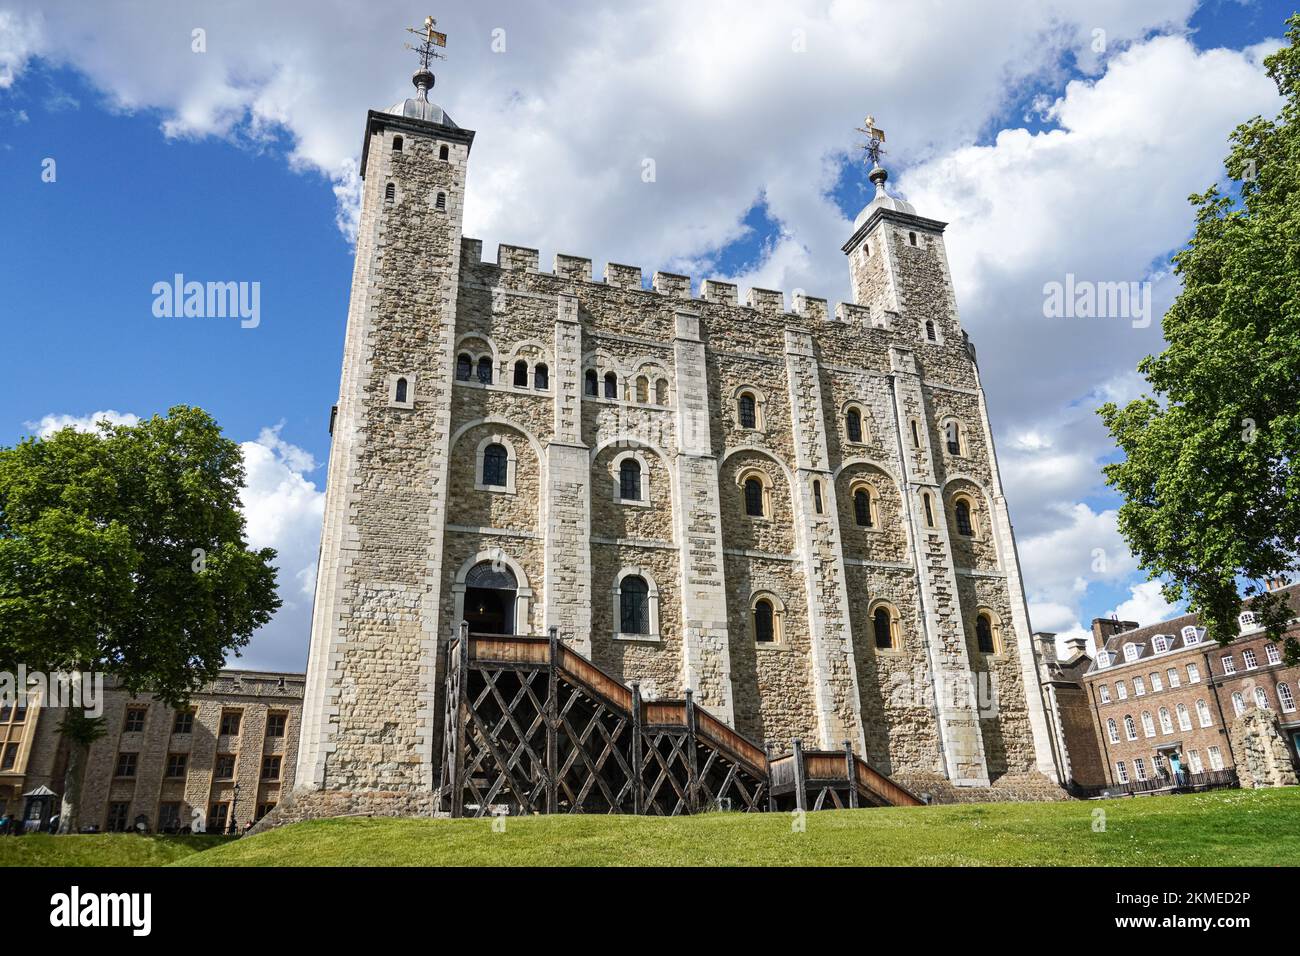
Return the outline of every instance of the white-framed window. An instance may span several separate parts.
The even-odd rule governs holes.
[[[1246,670],[1257,668],[1257,657],[1253,649],[1247,648],[1242,651],[1243,664]]]
[[[405,409],[413,409],[415,401],[415,373],[405,372],[398,374],[391,374],[387,376],[388,403],[390,407]]]
[[[610,471],[612,483],[613,500],[621,504],[648,506],[650,502],[650,468],[646,457],[639,450],[625,450],[610,461]]]
[[[1114,718],[1108,718],[1107,723],[1107,729],[1109,738],[1111,743],[1116,744],[1120,743],[1120,737],[1117,724]]]
[[[1096,666],[1100,669],[1107,668],[1111,662],[1109,653],[1103,650],[1098,652],[1096,659]]]
[[[1139,757],[1134,759],[1134,766],[1136,779],[1139,781],[1145,781],[1147,776],[1144,758]]]
[[[734,400],[737,425],[739,429],[750,431],[763,431],[765,427],[765,396],[760,390],[753,386],[743,385],[734,390]]]
[[[1181,680],[1180,675],[1177,669],[1172,667],[1167,670],[1168,685],[1172,688],[1177,688],[1181,686]]]
[[[1221,663],[1224,674],[1232,674],[1236,673],[1236,667],[1234,659],[1231,655],[1225,655],[1221,657]]]
[[[616,578],[612,592],[614,623],[616,628],[615,639],[633,641],[659,641],[659,593],[654,581],[648,570],[635,566],[622,569]]]
[[[1169,638],[1164,635],[1156,635],[1153,639],[1153,648],[1155,653],[1165,653],[1169,648]]]
[[[1245,711],[1245,703],[1243,694],[1240,691],[1231,693],[1231,700],[1234,712],[1238,716],[1242,715]]]
[[[1115,686],[1116,694],[1118,700],[1126,700],[1128,696],[1127,683],[1122,680],[1117,681]]]
[[[1277,688],[1280,706],[1283,712],[1290,713],[1296,711],[1295,699],[1291,687],[1286,683],[1279,683]]]
[[[1197,627],[1193,625],[1189,625],[1182,628],[1181,632],[1184,644],[1186,646],[1198,644],[1200,640],[1200,633]]]
[[[1159,710],[1159,717],[1161,732],[1166,735],[1174,733],[1174,727],[1171,715],[1167,707],[1161,707]]]
[[[1204,768],[1199,750],[1188,750],[1187,755],[1189,766],[1192,772],[1197,774],[1202,773]]]
[[[1130,741],[1136,741],[1138,737],[1135,723],[1132,715],[1125,715],[1123,719],[1124,723],[1126,738]]]
[[[1105,684],[1101,684],[1099,687],[1099,698],[1102,703],[1111,703],[1111,694],[1109,685]]]
[[[1120,784],[1125,784],[1129,782],[1129,775],[1124,761],[1118,761],[1116,765],[1117,778]]]
[[[1219,746],[1209,746],[1208,751],[1211,769],[1216,771],[1224,769],[1224,765],[1221,752]]]
[[[772,518],[772,481],[767,472],[757,466],[750,466],[741,470],[737,477],[737,483],[741,491],[743,513],[752,519],[761,520]]]
[[[1200,726],[1204,728],[1212,726],[1212,715],[1207,703],[1204,699],[1198,699],[1196,703],[1196,708]]]
[[[1269,665],[1273,665],[1280,664],[1282,660],[1280,651],[1275,643],[1271,642],[1265,645],[1266,660]]]
[[[1144,711],[1141,716],[1143,731],[1146,737],[1149,738],[1156,736],[1156,732],[1154,720],[1151,713]]]
[[[1258,619],[1255,612],[1246,611],[1239,614],[1239,626],[1242,631],[1254,628],[1258,626]]]
[[[1191,730],[1193,726],[1190,713],[1185,703],[1179,702],[1176,707],[1178,722],[1180,729],[1186,731]]]
[[[1152,672],[1149,676],[1152,691],[1154,694],[1163,690],[1163,686],[1160,675],[1156,672]]]
[[[1135,696],[1144,696],[1146,692],[1146,687],[1143,678],[1139,677],[1134,677],[1133,680],[1134,692]]]
[[[1133,643],[1128,643],[1124,645],[1124,653],[1126,662],[1131,662],[1137,660],[1140,653],[1140,649],[1138,645]]]
[[[1187,663],[1187,675],[1189,683],[1199,683],[1201,678],[1200,679],[1199,666],[1195,663]]]
[[[752,635],[756,644],[764,646],[781,645],[783,636],[784,604],[776,594],[765,591],[755,592],[751,599],[751,619]]]
[[[515,494],[517,457],[514,446],[510,439],[500,433],[495,433],[483,438],[478,444],[476,449],[475,490],[509,494]]]
[[[1271,709],[1266,691],[1263,687],[1256,686],[1254,694],[1257,707],[1264,709]]]
[[[1164,777],[1168,775],[1165,759],[1163,754],[1157,752],[1153,757],[1153,772],[1156,777]]]

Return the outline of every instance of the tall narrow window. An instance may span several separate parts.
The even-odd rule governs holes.
[[[936,341],[937,339],[936,331],[934,322],[931,320],[927,320],[925,324],[927,340],[932,341]]]
[[[758,478],[752,477],[745,480],[744,485],[744,491],[746,514],[753,517],[762,517],[764,513],[764,491],[762,482]]]
[[[489,357],[485,356],[478,359],[477,370],[477,376],[480,383],[485,384],[489,384],[493,381],[492,366],[492,362]]]
[[[456,366],[456,379],[460,381],[469,381],[472,376],[473,365],[471,357],[467,354],[462,354],[458,355]]]
[[[394,139],[392,148],[394,152],[403,152],[403,138],[397,135]]]
[[[657,405],[664,406],[668,405],[668,384],[666,379],[660,379],[656,382],[655,389],[655,400]]]
[[[507,486],[508,458],[507,452],[503,445],[494,443],[487,446],[484,451],[482,484],[486,486],[503,487]]]
[[[443,192],[438,192],[436,197],[435,208],[440,211],[446,210],[446,194]]]
[[[385,202],[393,202],[395,199],[395,184],[390,182],[385,186]]]
[[[893,649],[894,643],[892,620],[892,616],[888,608],[881,606],[874,611],[872,621],[875,646],[879,649]]]
[[[738,401],[738,414],[740,427],[751,429],[756,428],[757,417],[756,412],[756,401],[752,393],[746,392],[740,395]]]
[[[632,458],[627,458],[620,465],[620,499],[634,501],[642,501],[641,488],[641,467],[638,461]]]
[[[945,433],[947,448],[950,454],[955,455],[961,455],[961,448],[959,426],[956,421],[951,421],[945,424]]]
[[[514,377],[513,382],[516,387],[527,387],[528,383],[528,369],[527,362],[521,359],[516,362],[514,368]]]
[[[755,639],[757,643],[771,643],[775,642],[774,611],[772,603],[764,597],[754,604],[754,627]]]
[[[636,380],[635,386],[636,402],[644,404],[649,402],[649,379],[645,376],[639,376]]]
[[[930,495],[927,493],[923,493],[923,501],[926,525],[933,528],[933,513]]]
[[[920,448],[919,431],[917,421],[913,420],[910,423],[910,428],[913,447]]]
[[[598,396],[598,375],[595,369],[588,369],[585,374],[585,393],[589,396]]]
[[[963,536],[972,537],[974,533],[971,518],[970,506],[966,499],[960,497],[955,503],[954,508],[958,532]]]
[[[917,237],[915,232],[909,232],[909,241],[912,246],[917,246]]]
[[[439,159],[444,161],[449,158],[449,147],[446,145],[441,145],[439,151]]]
[[[862,422],[860,412],[855,408],[850,408],[846,415],[846,428],[849,441],[855,443],[861,443],[862,439]]]
[[[821,484],[820,480],[813,480],[813,487],[815,510],[817,514],[823,514],[823,505]]]
[[[604,379],[604,397],[607,399],[617,399],[617,378],[614,372],[606,372]]]
[[[549,369],[547,365],[543,363],[539,363],[534,370],[534,388],[538,390],[547,390],[549,387]]]
[[[395,388],[395,402],[400,403],[407,403],[408,383],[406,377],[402,377],[397,380]]]
[[[981,653],[991,654],[996,653],[997,648],[991,619],[988,614],[981,613],[977,616],[976,627],[978,648]]]
[[[863,527],[871,527],[872,523],[870,494],[865,488],[859,488],[854,493],[854,511],[856,524]]]
[[[620,586],[620,632],[626,634],[635,634],[644,635],[649,634],[649,613],[648,586],[645,580],[638,576],[630,576],[623,579]]]

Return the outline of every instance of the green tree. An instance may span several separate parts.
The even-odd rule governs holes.
[[[1121,409],[1109,402],[1099,412],[1126,459],[1105,468],[1107,481],[1124,496],[1118,525],[1143,567],[1161,580],[1168,600],[1187,599],[1214,637],[1224,643],[1237,634],[1241,578],[1271,637],[1279,641],[1289,612],[1281,595],[1266,590],[1266,580],[1296,571],[1300,535],[1300,210],[1300,15],[1288,20],[1287,44],[1264,61],[1284,100],[1277,120],[1256,117],[1234,130],[1225,169],[1241,186],[1237,201],[1214,188],[1190,198],[1196,209],[1195,236],[1173,259],[1184,288],[1162,321],[1167,350],[1139,364],[1152,392]],[[1300,660],[1300,647],[1293,636],[1283,642],[1287,661]]]
[[[202,409],[180,406],[131,427],[100,422],[95,433],[66,428],[44,439],[30,438],[0,450],[0,669],[57,672],[108,672],[130,693],[152,694],[177,706],[221,669],[228,654],[239,650],[279,607],[273,549],[249,550],[245,538],[245,521],[238,504],[245,473],[240,449]],[[92,722],[74,719],[62,725],[70,754],[61,823],[63,831],[77,828],[76,806],[87,749],[99,732]]]

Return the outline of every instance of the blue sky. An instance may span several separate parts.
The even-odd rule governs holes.
[[[541,246],[544,264],[555,251],[673,270],[847,299],[847,272],[837,247],[869,191],[851,131],[869,109],[889,131],[890,183],[927,213],[950,220],[949,245],[963,321],[978,345],[1037,627],[1066,631],[1117,608],[1154,615],[1168,609],[1141,585],[1113,530],[1114,497],[1101,486],[1097,468],[1113,454],[1091,413],[1105,397],[1131,397],[1135,360],[1159,347],[1158,328],[1041,330],[1041,284],[1060,273],[1153,280],[1158,307],[1177,292],[1159,265],[1189,234],[1188,193],[1213,181],[1232,125],[1275,106],[1252,47],[1281,36],[1289,6],[1268,2],[1153,0],[1149,15],[1122,3],[1053,3],[1041,17],[1009,2],[949,6],[940,22],[927,22],[921,5],[879,4],[865,24],[826,23],[818,3],[794,19],[780,4],[767,9],[770,36],[737,6],[690,20],[689,4],[658,4],[668,38],[646,42],[643,25],[576,10],[544,21],[524,3],[488,12],[453,4],[441,14],[453,43],[435,95],[460,124],[479,130],[469,175],[468,232],[486,240]],[[310,598],[301,586],[313,559],[353,259],[346,228],[365,111],[407,96],[410,65],[401,30],[424,12],[383,3],[366,22],[331,30],[322,5],[233,6],[225,19],[199,5],[107,4],[85,17],[69,5],[0,0],[0,183],[6,240],[0,262],[6,374],[0,385],[0,444],[11,444],[56,416],[80,418],[101,410],[145,416],[182,403],[205,407],[250,454],[250,528],[286,555],[281,581],[289,607],[246,655],[253,666],[301,667],[305,659]],[[155,318],[151,286],[179,272],[189,279],[261,283],[261,324],[246,330],[234,319]],[[635,180],[642,155],[656,156],[660,175],[652,193]],[[206,23],[208,50],[200,56],[188,49],[193,25]],[[499,23],[514,51],[494,58],[487,48]],[[815,59],[781,55],[800,30]],[[1089,572],[1095,546],[1121,570]],[[1167,112],[1190,139],[1157,132]],[[1088,47],[1097,27],[1108,30],[1104,54]],[[40,176],[47,157],[57,163],[54,183]],[[519,163],[551,148],[551,163]],[[1123,104],[1151,98],[1129,116]]]

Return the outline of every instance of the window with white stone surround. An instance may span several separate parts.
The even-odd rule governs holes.
[[[616,578],[612,592],[612,606],[616,640],[656,642],[660,640],[659,621],[659,591],[648,569],[634,566],[622,569]]]
[[[782,641],[785,607],[779,597],[772,592],[761,591],[755,593],[751,599],[751,617],[752,635],[756,644],[765,646],[780,645]]]
[[[404,373],[390,374],[387,379],[388,403],[390,407],[405,409],[413,409],[415,400],[415,373]]]
[[[1275,643],[1267,643],[1265,647],[1267,664],[1272,665],[1280,664],[1282,659],[1279,649]]]
[[[494,433],[482,438],[476,449],[475,486],[476,490],[510,494],[515,494],[517,457],[514,445],[508,437],[501,433]],[[502,456],[504,456],[504,474],[502,474]]]
[[[650,502],[650,469],[647,459],[641,451],[633,449],[622,452],[612,459],[610,465],[610,472],[612,484],[613,500],[626,505],[648,506]]]

